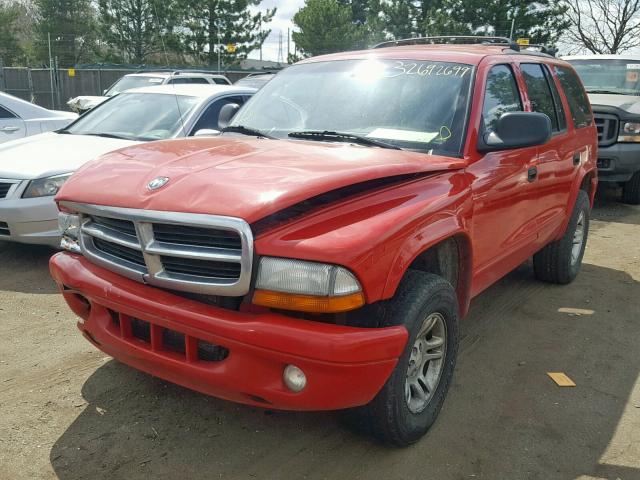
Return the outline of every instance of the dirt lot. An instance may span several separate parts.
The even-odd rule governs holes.
[[[46,270],[50,250],[0,243],[0,480],[52,478],[131,479],[145,478],[402,479],[640,479],[640,209],[617,204],[611,198],[597,202],[583,271],[575,283],[564,288],[534,281],[530,265],[525,265],[476,299],[462,326],[461,354],[451,391],[437,424],[423,441],[405,450],[388,449],[349,431],[334,413],[309,414],[272,412],[237,405],[188,391],[135,371],[99,353],[77,333],[74,318],[54,288]],[[545,374],[550,371],[565,371],[577,384],[576,388],[558,388]],[[580,315],[561,309],[583,309]]]

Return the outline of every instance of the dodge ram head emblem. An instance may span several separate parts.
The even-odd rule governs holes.
[[[169,182],[170,179],[167,177],[157,177],[149,182],[147,185],[148,190],[154,190],[158,189],[162,187]]]

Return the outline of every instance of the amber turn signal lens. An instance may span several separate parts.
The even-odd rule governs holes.
[[[342,296],[326,297],[294,294],[264,290],[256,290],[253,297],[254,304],[277,309],[291,310],[304,312],[323,313],[338,313],[353,310],[364,305],[364,295],[360,292]]]

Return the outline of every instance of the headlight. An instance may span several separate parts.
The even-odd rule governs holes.
[[[57,194],[59,190],[65,182],[72,174],[64,174],[33,180],[30,182],[22,196],[24,198],[32,198],[50,196]]]
[[[320,313],[333,313],[353,310],[365,304],[361,286],[355,276],[348,270],[341,266],[290,259],[270,257],[262,257],[260,262],[253,299],[253,303],[273,308]]]
[[[632,122],[625,122],[621,123],[618,140],[620,142],[640,142],[640,123]]]
[[[58,222],[60,231],[62,235],[60,246],[62,249],[77,253],[81,253],[81,250],[78,239],[80,226],[80,220],[78,215],[64,213],[60,212],[58,216]]]

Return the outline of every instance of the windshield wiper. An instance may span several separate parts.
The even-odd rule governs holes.
[[[229,132],[234,133],[239,133],[245,135],[265,138],[270,139],[276,139],[276,138],[263,132],[259,130],[240,125],[236,125],[234,126],[230,126],[226,127],[221,130],[223,133]]]
[[[109,133],[104,132],[102,133],[86,133],[86,135],[98,136],[99,137],[109,138],[127,140],[134,140],[130,137],[128,137],[120,135]]]
[[[324,141],[322,140],[330,141],[354,143],[367,146],[372,146],[389,149],[401,150],[401,148],[384,142],[356,134],[324,130],[326,131],[306,131],[292,132],[287,135],[290,137],[295,138]]]
[[[627,95],[628,93],[623,92],[604,89],[586,89],[587,93],[600,94],[610,94]]]

